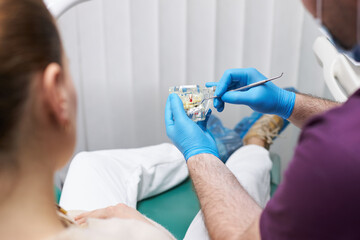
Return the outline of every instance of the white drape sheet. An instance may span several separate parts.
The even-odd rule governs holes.
[[[275,83],[281,86],[294,86],[303,92],[323,96],[326,92],[319,68],[312,52],[312,44],[318,34],[317,28],[313,20],[303,8],[300,0],[93,0],[72,9],[58,20],[78,94],[79,106],[77,151],[137,147],[157,144],[170,141],[166,137],[163,114],[169,86],[184,84],[203,84],[208,81],[218,81],[227,68],[255,67],[268,76],[274,76],[282,72],[286,75]],[[298,132],[295,128],[288,128],[276,142],[272,150],[280,155],[284,169],[291,158]],[[225,111],[219,115],[227,127],[232,127],[244,116],[251,112],[246,106],[226,106]]]

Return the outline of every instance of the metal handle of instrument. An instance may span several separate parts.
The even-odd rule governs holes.
[[[282,72],[279,76],[267,79],[254,83],[238,88],[237,89],[229,90],[229,92],[235,91],[239,91],[249,89],[266,83],[270,81],[272,81],[280,78],[284,75],[283,74]],[[200,105],[206,100],[208,100],[213,99],[218,97],[219,96],[215,96],[211,97],[203,99],[199,105]]]

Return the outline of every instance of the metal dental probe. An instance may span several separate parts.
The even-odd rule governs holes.
[[[254,83],[248,85],[235,89],[228,91],[229,92],[235,91],[239,91],[252,88],[266,83],[270,81],[272,81],[280,78],[284,75],[283,74],[282,72],[280,76],[279,74],[279,76],[267,79]],[[213,98],[218,98],[218,96],[212,96],[214,97],[205,98],[201,101],[199,105],[200,105],[206,100],[215,99]]]

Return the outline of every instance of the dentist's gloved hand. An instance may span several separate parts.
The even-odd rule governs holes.
[[[244,104],[256,111],[269,114],[275,114],[280,116],[285,119],[289,118],[293,110],[295,102],[295,93],[280,88],[271,82],[266,83],[262,85],[254,87],[244,91],[227,92],[230,90],[238,88],[266,79],[267,78],[255,69],[251,68],[246,69],[231,69],[226,71],[219,82],[211,82],[206,84],[207,87],[216,86],[216,90],[214,95],[220,97],[215,99],[214,100],[214,106],[220,113],[224,108],[224,103],[239,104]]]
[[[198,154],[205,153],[214,154],[217,158],[219,156],[216,144],[209,132],[207,132],[206,127],[207,121],[211,113],[209,112],[206,120],[196,123],[191,120],[186,114],[181,99],[175,94],[170,94],[167,100],[165,112],[165,120],[167,136],[170,138],[175,145],[182,153],[187,161],[190,157]]]

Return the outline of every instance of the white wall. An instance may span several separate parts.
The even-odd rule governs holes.
[[[59,23],[78,93],[79,104],[78,135],[77,151],[88,150],[137,147],[169,141],[166,136],[163,118],[164,105],[168,94],[168,87],[183,84],[203,84],[208,81],[217,81],[227,68],[255,67],[269,77],[284,72],[286,76],[276,82],[280,86],[294,86],[303,92],[323,96],[326,90],[322,81],[320,69],[312,52],[312,44],[318,34],[317,28],[313,20],[304,10],[300,0],[93,0],[72,9],[61,18]],[[290,126],[276,142],[271,151],[281,154],[284,169],[292,155],[299,131]],[[218,114],[227,127],[232,127],[244,116],[251,112],[246,106],[227,106],[223,114]]]

